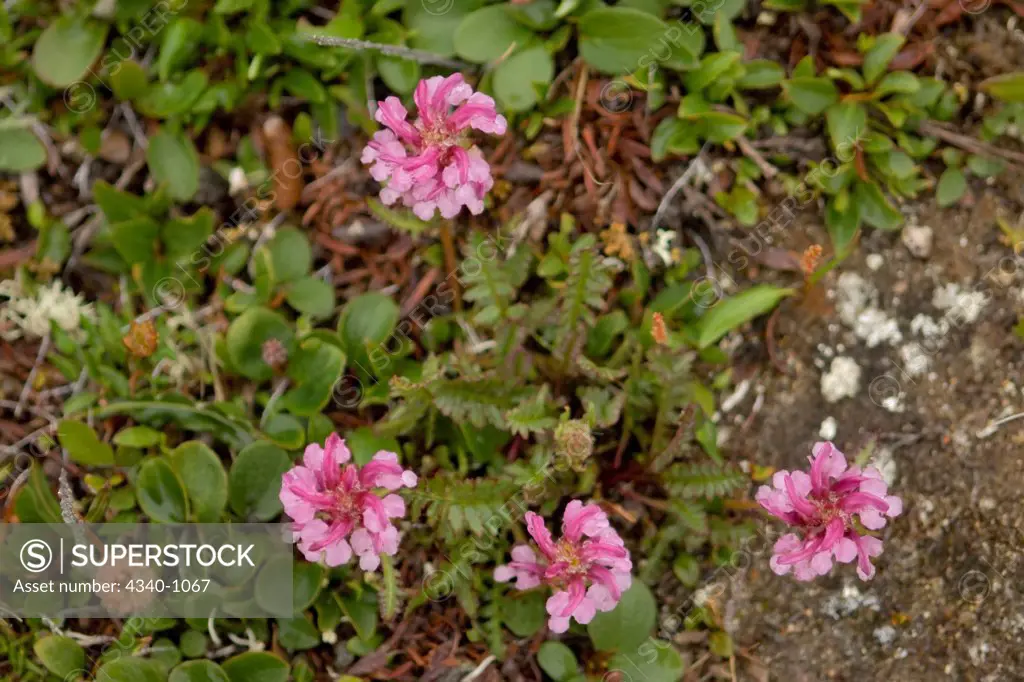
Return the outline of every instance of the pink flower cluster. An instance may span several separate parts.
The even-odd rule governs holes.
[[[611,528],[606,514],[595,503],[585,505],[574,499],[567,506],[563,519],[561,540],[554,541],[542,518],[531,512],[525,514],[527,529],[540,551],[541,557],[529,545],[518,545],[511,551],[512,563],[495,568],[495,581],[506,582],[514,579],[517,590],[526,590],[545,583],[556,591],[546,602],[549,629],[557,633],[566,632],[572,617],[582,624],[590,623],[597,611],[607,612],[615,607],[624,591],[630,587],[632,565],[629,553],[619,535]]]
[[[380,554],[395,555],[398,549],[399,534],[391,519],[404,517],[405,502],[397,493],[380,497],[374,489],[381,488],[387,491],[416,487],[418,477],[411,471],[402,469],[396,453],[381,450],[361,469],[349,461],[352,455],[338,434],[330,434],[323,448],[316,443],[306,446],[302,465],[297,465],[284,474],[279,498],[286,514],[292,518],[293,538],[307,560],[333,566],[346,564],[354,553],[360,557],[360,568],[373,572],[380,564]]]
[[[773,487],[760,486],[755,498],[767,511],[797,530],[780,538],[774,546],[770,565],[775,574],[784,575],[792,571],[798,580],[807,581],[828,573],[835,562],[848,563],[857,560],[857,573],[862,580],[870,580],[876,571],[870,560],[882,553],[882,541],[875,537],[862,534],[854,519],[859,518],[860,525],[869,530],[880,530],[887,524],[887,517],[897,517],[902,511],[902,499],[888,494],[888,488],[879,471],[871,466],[862,471],[856,466],[848,466],[845,456],[830,442],[815,443],[809,475],[802,471],[777,471],[773,477]]]
[[[446,77],[437,76],[421,81],[415,90],[414,99],[420,117],[412,124],[406,120],[408,112],[397,97],[391,96],[379,103],[375,119],[387,128],[376,133],[362,152],[362,164],[371,164],[370,173],[375,180],[387,183],[380,193],[381,200],[389,206],[400,200],[423,220],[430,220],[438,209],[444,218],[454,218],[464,205],[474,214],[482,213],[484,197],[493,185],[490,168],[477,146],[464,146],[469,128],[501,136],[507,129],[506,119],[497,113],[492,97],[473,91],[459,73]]]

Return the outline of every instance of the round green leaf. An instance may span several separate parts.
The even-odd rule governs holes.
[[[867,112],[865,107],[857,102],[844,101],[831,106],[826,113],[827,128],[833,150],[844,149],[848,151],[860,140],[862,139],[867,131]]]
[[[185,523],[188,519],[188,510],[186,494],[181,481],[177,476],[168,461],[162,458],[152,458],[145,461],[141,466],[135,483],[137,499],[142,510],[154,521],[169,523]]]
[[[309,273],[312,265],[312,254],[309,241],[305,234],[293,227],[285,227],[278,230],[273,238],[262,248],[268,254],[272,270],[272,281],[278,283],[289,282],[305,276]]]
[[[384,342],[396,327],[400,312],[396,303],[388,296],[374,292],[370,292],[359,296],[349,301],[344,308],[339,321],[338,330],[347,355],[354,358],[359,358],[367,362],[367,353],[369,349]]]
[[[559,682],[568,679],[578,671],[578,663],[574,654],[566,645],[556,641],[545,641],[537,652],[537,661],[542,670],[549,676]]]
[[[150,138],[146,154],[147,163],[151,173],[157,183],[166,184],[170,197],[180,201],[188,201],[194,196],[199,186],[199,172],[200,168],[198,154],[190,138],[165,130],[160,130]]]
[[[335,386],[342,373],[345,362],[345,355],[342,350],[333,344],[318,338],[305,338],[300,342],[299,347],[288,367],[288,376],[295,381],[296,386],[284,395],[284,404],[289,411],[300,416],[311,416],[320,412],[329,402]]]
[[[181,635],[179,647],[183,655],[188,658],[199,658],[203,656],[207,650],[208,646],[208,641],[206,635],[196,630],[188,630]]]
[[[290,356],[294,349],[294,333],[288,321],[278,313],[261,306],[249,309],[232,322],[226,334],[225,340],[228,356],[235,369],[248,378],[260,381],[268,379],[273,375],[273,369],[263,360],[263,344],[270,339],[278,339]]]
[[[948,167],[941,176],[938,183],[936,194],[939,205],[945,207],[952,205],[958,202],[967,189],[966,180],[963,173],[960,169],[953,167]]]
[[[642,680],[646,682],[678,682],[682,677],[685,666],[679,653],[675,650],[670,642],[654,640],[643,645],[643,649],[616,654],[608,663],[608,671],[620,671],[626,674],[624,679]]]
[[[99,670],[95,678],[95,682],[166,682],[166,673],[156,661],[130,656],[125,656],[114,659],[103,665]]]
[[[586,62],[598,70],[611,74],[632,73],[644,65],[640,61],[649,55],[653,46],[661,47],[667,40],[668,25],[660,19],[640,10],[621,7],[600,7],[584,14],[578,24],[580,54]]]
[[[146,426],[136,426],[123,429],[116,434],[113,439],[114,443],[120,446],[139,448],[146,448],[154,446],[160,442],[163,434],[159,431]]]
[[[0,127],[0,172],[18,173],[37,169],[43,165],[47,159],[46,150],[42,143],[27,126],[9,124]]]
[[[247,652],[232,657],[223,663],[222,667],[231,682],[286,682],[289,675],[289,664],[276,656],[266,652]]]
[[[197,660],[181,663],[171,671],[168,682],[230,682],[228,675],[221,667],[212,661],[204,660]]]
[[[635,651],[637,647],[647,639],[656,622],[657,610],[655,600],[648,587],[638,580],[634,580],[632,586],[625,592],[616,607],[611,611],[597,614],[587,627],[588,633],[596,649],[603,651]]]
[[[190,441],[181,444],[168,455],[171,464],[183,482],[191,503],[192,510],[195,520],[202,523],[218,522],[226,506],[228,494],[228,480],[224,467],[215,453],[205,444],[199,441]]]
[[[519,637],[528,637],[534,635],[544,624],[547,618],[544,595],[536,591],[530,591],[522,593],[509,593],[500,602],[502,620],[509,629]]]
[[[32,52],[32,65],[38,77],[47,84],[57,88],[67,87],[85,77],[93,63],[100,56],[108,31],[108,25],[79,14],[61,16],[48,25],[36,41]]]
[[[486,6],[473,12],[461,21],[454,35],[454,45],[456,53],[467,60],[478,63],[486,63],[498,59],[513,45],[520,48],[533,37],[533,33],[528,29],[514,20],[503,4]]]
[[[320,278],[310,276],[301,278],[292,283],[289,287],[286,299],[289,305],[296,310],[315,318],[323,318],[330,317],[334,310],[336,300],[334,287]]]
[[[231,468],[229,476],[229,496],[231,507],[240,517],[255,521],[269,521],[279,514],[282,509],[278,496],[281,488],[282,475],[292,466],[289,457],[282,449],[271,443],[264,441],[258,441],[247,446],[239,452]]]
[[[543,46],[540,45],[517,52],[497,66],[494,72],[493,88],[497,100],[504,108],[515,111],[525,111],[531,109],[538,100],[538,86],[545,90],[554,77],[554,65],[551,56]]]
[[[73,419],[63,419],[58,426],[58,438],[62,447],[67,450],[70,458],[77,463],[89,466],[112,466],[114,462],[114,455],[111,447],[99,439],[91,427],[84,423]]]
[[[410,30],[409,47],[427,51],[442,56],[451,56],[455,54],[454,35],[466,14],[483,4],[481,0],[461,0],[457,2],[450,0],[426,0],[419,2],[405,2],[402,24]]]
[[[303,614],[289,619],[277,619],[279,643],[286,649],[290,651],[298,651],[311,649],[321,643],[321,637],[319,632],[308,617]]]
[[[85,673],[85,651],[76,641],[66,637],[52,635],[43,637],[37,640],[33,648],[36,655],[46,668],[55,675],[69,682],[74,679],[72,673],[80,672]]]

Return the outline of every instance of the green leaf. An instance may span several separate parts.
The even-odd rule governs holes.
[[[198,153],[189,137],[162,129],[150,138],[146,153],[146,157],[150,172],[157,183],[166,184],[170,197],[180,201],[188,201],[195,195],[199,186],[199,162]]]
[[[102,665],[95,677],[95,682],[165,682],[167,676],[166,672],[157,661],[133,656],[121,656]]]
[[[223,663],[222,667],[231,682],[287,682],[289,674],[289,666],[287,662],[272,654],[265,652],[247,652],[232,657]]]
[[[273,238],[260,250],[268,256],[271,269],[272,281],[276,283],[289,282],[308,275],[312,266],[312,253],[308,238],[304,233],[294,227],[285,227],[278,230]]]
[[[858,206],[862,220],[873,227],[883,230],[895,230],[903,223],[903,215],[890,203],[876,183],[857,182],[854,186],[852,199]]]
[[[874,95],[879,98],[890,94],[913,94],[921,89],[921,84],[918,78],[912,73],[905,71],[899,71],[886,74],[878,84],[874,91]]]
[[[734,648],[732,639],[728,633],[724,631],[718,631],[711,634],[709,638],[709,648],[712,653],[723,658],[730,658],[733,656]]]
[[[37,169],[46,164],[47,156],[45,147],[27,125],[0,125],[0,172],[20,173]]]
[[[181,663],[171,671],[168,682],[230,682],[228,675],[220,666],[210,660],[197,660]]]
[[[188,64],[197,56],[197,52],[203,32],[203,25],[194,19],[187,17],[182,17],[172,21],[162,33],[159,52],[157,60],[157,73],[160,80],[166,81],[175,71]]]
[[[191,502],[191,509],[196,521],[203,523],[214,523],[219,520],[227,504],[228,490],[227,474],[219,458],[206,444],[199,441],[189,441],[181,444],[169,453],[168,458],[184,485]]]
[[[700,564],[691,554],[679,554],[673,562],[673,573],[680,581],[684,585],[688,587],[694,587],[698,584],[700,576]]]
[[[32,66],[38,77],[47,84],[56,88],[63,88],[82,80],[101,53],[108,31],[108,25],[87,17],[82,12],[60,16],[49,24],[35,42],[32,54]],[[82,86],[92,91],[91,85]]]
[[[844,101],[831,106],[826,113],[827,128],[833,150],[850,149],[858,140],[862,139],[867,130],[867,110],[863,105],[857,102]]]
[[[290,619],[277,619],[279,643],[286,649],[290,651],[308,650],[320,644],[321,640],[320,634],[307,615],[300,615]]]
[[[711,111],[692,117],[698,124],[698,136],[716,143],[721,143],[732,140],[738,137],[746,130],[747,122],[744,118],[738,115],[720,111]]]
[[[843,210],[838,207],[836,198],[832,197],[826,203],[825,224],[830,236],[834,251],[838,257],[846,254],[853,243],[860,225],[860,212],[858,206],[849,201]]]
[[[822,77],[797,77],[784,82],[783,86],[790,100],[796,108],[809,115],[819,115],[838,100],[838,91],[830,79]]]
[[[278,496],[280,491],[283,474],[291,468],[291,462],[288,456],[282,449],[267,441],[257,441],[243,448],[238,454],[231,468],[229,476],[229,497],[232,510],[240,516],[248,520],[260,522],[269,521],[278,515],[282,509]]]
[[[545,607],[545,596],[535,591],[528,592],[511,592],[502,597],[500,604],[501,616],[504,623],[512,633],[519,637],[529,637],[537,633],[544,624],[547,618]]]
[[[184,523],[188,521],[188,507],[186,494],[181,481],[167,460],[163,458],[154,457],[147,460],[141,465],[135,484],[137,497],[140,507],[152,521],[167,523]]]
[[[749,90],[767,89],[780,86],[785,78],[785,72],[782,66],[775,61],[764,59],[747,61],[743,63],[745,73],[737,82],[738,89]]]
[[[335,345],[317,338],[308,338],[301,341],[293,359],[289,362],[288,375],[296,383],[296,387],[285,394],[283,401],[289,411],[300,416],[311,416],[320,412],[329,402],[335,385],[341,376],[346,359],[342,350]]]
[[[247,310],[230,324],[225,337],[225,342],[228,356],[235,369],[248,378],[260,381],[269,379],[273,374],[273,370],[263,359],[263,346],[269,339],[279,340],[290,357],[294,350],[294,333],[291,326],[286,319],[277,312],[261,307],[255,307]]]
[[[384,205],[378,200],[367,196],[366,201],[372,213],[389,224],[414,236],[418,236],[431,225],[429,222],[421,220],[409,210],[400,210]]]
[[[563,682],[578,673],[578,661],[570,648],[560,642],[554,641],[546,641],[540,647],[537,653],[537,662],[542,670],[556,682]]]
[[[141,216],[112,224],[110,228],[113,246],[125,261],[130,264],[143,263],[151,263],[156,255],[155,249],[160,230],[159,223],[147,216]]]
[[[493,87],[495,96],[504,109],[515,111],[528,111],[539,101],[538,86],[544,91],[554,78],[554,64],[551,56],[544,47],[540,45],[517,52],[495,67],[493,79]]]
[[[594,647],[600,651],[615,651],[632,652],[648,638],[656,623],[657,609],[654,597],[648,587],[635,578],[631,587],[623,593],[620,601],[612,611],[598,613],[588,625],[587,630]]]
[[[483,4],[482,0],[464,0],[460,2],[455,2],[438,4],[429,2],[405,2],[402,24],[410,30],[409,46],[443,56],[451,56],[455,55],[454,36],[464,17],[470,12]],[[443,9],[448,11],[438,11]]]
[[[40,464],[33,458],[28,479],[18,492],[14,504],[14,511],[19,520],[23,523],[62,523],[61,513],[58,501]]]
[[[334,310],[336,300],[334,287],[318,277],[309,276],[298,279],[289,286],[286,298],[289,305],[299,312],[315,318],[326,318],[331,316]]]
[[[113,441],[116,445],[137,448],[148,448],[158,444],[161,440],[163,436],[162,432],[156,430],[146,426],[136,426],[123,429],[114,436]]]
[[[617,654],[608,662],[608,671],[619,671],[629,676],[622,679],[634,679],[646,682],[676,682],[681,679],[684,672],[685,666],[681,657],[670,642],[658,640],[651,640],[640,649]]]
[[[978,87],[994,98],[1006,102],[1024,102],[1024,71],[1016,71],[991,77],[981,82]]]
[[[648,56],[653,46],[662,44],[669,29],[664,21],[640,10],[620,7],[599,7],[583,14],[578,23],[579,41],[579,51],[584,61],[600,71],[611,74],[631,73],[642,67],[641,59]]]
[[[372,591],[366,590],[360,594],[350,593],[340,596],[339,602],[345,615],[351,623],[360,639],[366,641],[370,640],[375,633],[378,621],[378,606],[376,594]]]
[[[713,84],[740,61],[741,55],[737,52],[715,52],[701,58],[700,66],[686,74],[683,80],[687,92],[694,94]]]
[[[398,322],[400,312],[398,307],[391,297],[375,292],[370,292],[358,296],[350,300],[345,306],[339,320],[338,331],[347,356],[362,365],[364,371],[370,372],[368,351],[382,344],[392,333]]]
[[[164,224],[161,230],[161,241],[164,245],[166,257],[170,260],[186,265],[204,244],[213,232],[215,215],[211,209],[204,207],[191,216],[187,217],[173,217]]]
[[[73,673],[85,673],[85,651],[76,641],[67,637],[50,635],[42,637],[35,642],[33,649],[36,655],[50,673],[64,680],[71,682],[78,677],[72,677]]]
[[[533,37],[533,33],[527,28],[514,20],[504,4],[484,7],[469,14],[460,23],[454,35],[454,47],[457,54],[467,60],[477,63],[486,63],[498,59],[514,44],[517,48],[521,48]]]
[[[936,193],[937,201],[941,207],[946,207],[957,203],[962,197],[967,189],[966,180],[963,173],[960,169],[953,167],[947,167],[941,176],[938,183]]]
[[[873,85],[883,74],[892,60],[898,53],[905,41],[905,37],[898,33],[887,33],[876,37],[872,46],[865,55],[862,70],[865,79],[869,85]]]
[[[770,285],[758,285],[719,302],[709,310],[700,322],[698,329],[698,346],[704,349],[717,341],[728,332],[753,319],[770,311],[784,298],[796,293],[794,289],[781,288]]]
[[[98,438],[93,429],[83,422],[71,419],[63,419],[58,426],[58,438],[62,447],[67,450],[70,458],[77,463],[87,466],[114,466],[114,456],[112,448]]]
[[[650,144],[651,148],[652,160],[659,163],[671,154],[683,155],[696,153],[701,148],[697,135],[698,127],[689,120],[685,121],[675,117],[667,117],[657,125],[652,135]]]

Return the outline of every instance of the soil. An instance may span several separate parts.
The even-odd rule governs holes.
[[[753,557],[751,568],[734,575],[722,600],[737,643],[763,662],[773,679],[814,682],[825,680],[977,681],[992,682],[1024,680],[1024,449],[1024,419],[985,430],[994,419],[1024,411],[1021,351],[1024,341],[1012,331],[1024,309],[1024,258],[1015,258],[995,219],[1000,213],[1016,224],[1015,205],[1001,188],[981,188],[972,207],[938,211],[933,203],[904,209],[934,231],[934,248],[926,259],[914,258],[896,233],[869,232],[856,252],[801,301],[785,304],[774,327],[776,364],[786,365],[787,375],[770,366],[753,379],[756,388],[721,421],[735,430],[730,447],[756,464],[781,469],[803,468],[824,419],[836,419],[835,443],[852,458],[869,444],[894,476],[891,490],[903,498],[906,510],[884,530],[885,549],[872,582],[859,581],[852,566],[837,566],[830,575],[807,585],[767,569],[767,552]],[[930,368],[921,376],[910,376],[898,348],[917,338],[910,323],[919,314],[941,318],[933,303],[934,290],[953,282],[963,293],[984,292],[986,303],[975,322],[955,325],[930,345]],[[880,290],[878,308],[898,321],[903,343],[869,348],[833,311],[840,272],[856,272]],[[857,395],[832,404],[824,401],[819,382],[835,352],[851,358],[862,368]],[[798,251],[808,243],[827,243],[823,228],[807,215],[785,239],[784,246]],[[757,408],[755,396],[763,391],[763,407]]]

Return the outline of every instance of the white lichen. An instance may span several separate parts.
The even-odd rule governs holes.
[[[845,398],[855,396],[859,390],[861,378],[861,370],[858,364],[851,358],[844,356],[840,356],[833,359],[828,372],[821,377],[821,391],[826,402],[834,403]]]
[[[41,338],[50,332],[52,322],[78,340],[84,337],[81,327],[83,319],[94,319],[93,305],[86,302],[81,295],[65,289],[58,279],[47,285],[41,285],[31,293],[17,280],[6,280],[0,283],[0,336],[8,341],[20,338]]]

